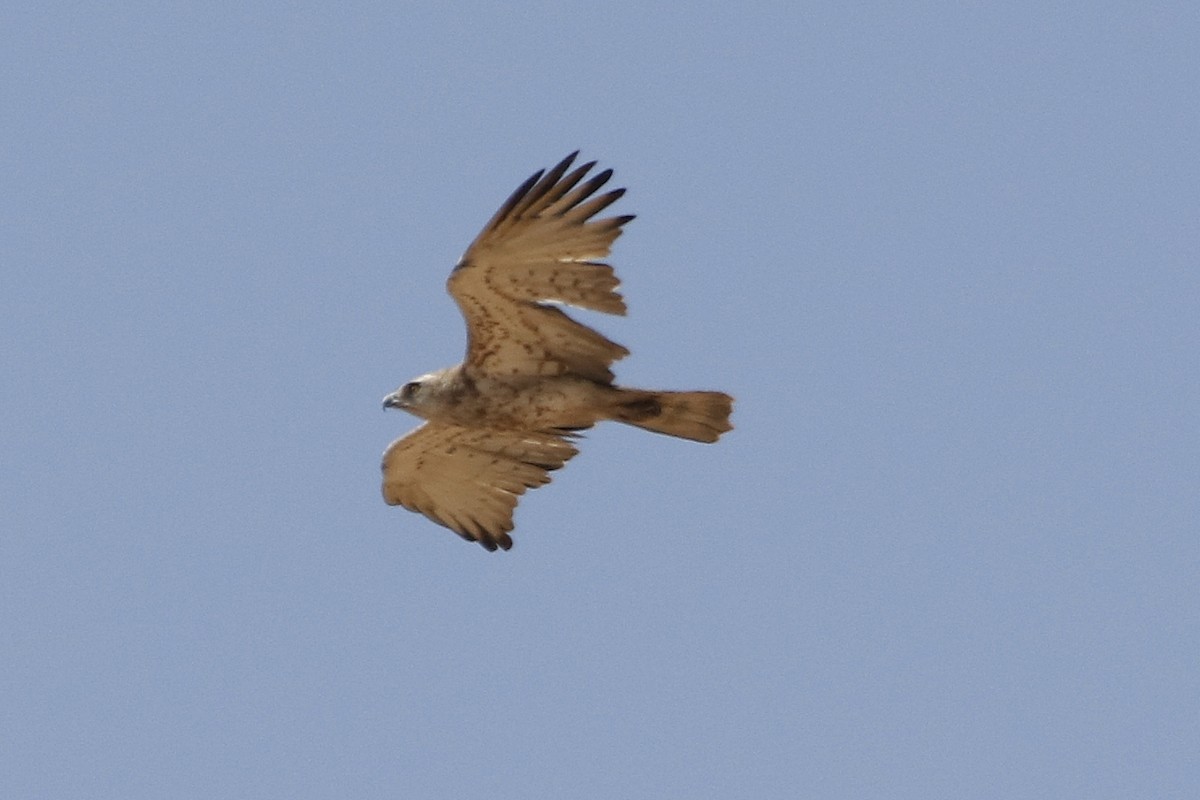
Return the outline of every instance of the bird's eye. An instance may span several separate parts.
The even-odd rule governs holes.
[[[404,385],[401,390],[401,399],[406,401],[412,398],[420,384],[416,382],[409,382]]]

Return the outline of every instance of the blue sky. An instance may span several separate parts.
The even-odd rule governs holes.
[[[609,3],[489,4],[43,4],[0,12],[0,368],[0,638],[0,795],[17,798],[611,798],[1184,798],[1200,792],[1200,613],[1200,368],[1200,14],[1191,3]],[[443,281],[469,239],[524,177],[579,147],[630,190],[615,210],[638,214],[612,255],[631,308],[627,319],[585,317],[634,352],[617,370],[629,386],[724,389],[737,397],[734,433],[709,447],[607,425],[590,432],[581,455],[518,508],[515,550],[492,555],[379,498],[378,455],[416,420],[379,409],[382,396],[410,377],[460,360],[465,333]]]

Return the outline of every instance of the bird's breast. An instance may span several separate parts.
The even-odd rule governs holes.
[[[525,430],[589,426],[602,417],[603,399],[600,395],[607,389],[584,379],[569,377],[523,379],[518,381],[478,378],[469,387],[460,385],[454,393],[448,393],[436,412],[438,420],[466,427],[482,427]]]

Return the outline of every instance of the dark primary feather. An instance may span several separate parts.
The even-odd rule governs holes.
[[[575,150],[549,171],[539,170],[532,175],[512,193],[483,228],[484,233],[495,229],[505,218],[521,216],[535,200],[548,194],[578,155],[579,151]],[[568,190],[589,170],[596,164],[592,161],[579,168],[565,181],[560,184],[561,190],[552,196],[555,200]]]

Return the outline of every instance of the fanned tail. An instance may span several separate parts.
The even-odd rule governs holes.
[[[729,419],[732,409],[733,398],[723,392],[705,391],[648,391],[629,389],[619,389],[612,419],[654,432],[699,442],[710,443],[717,441],[720,435],[732,429]]]

